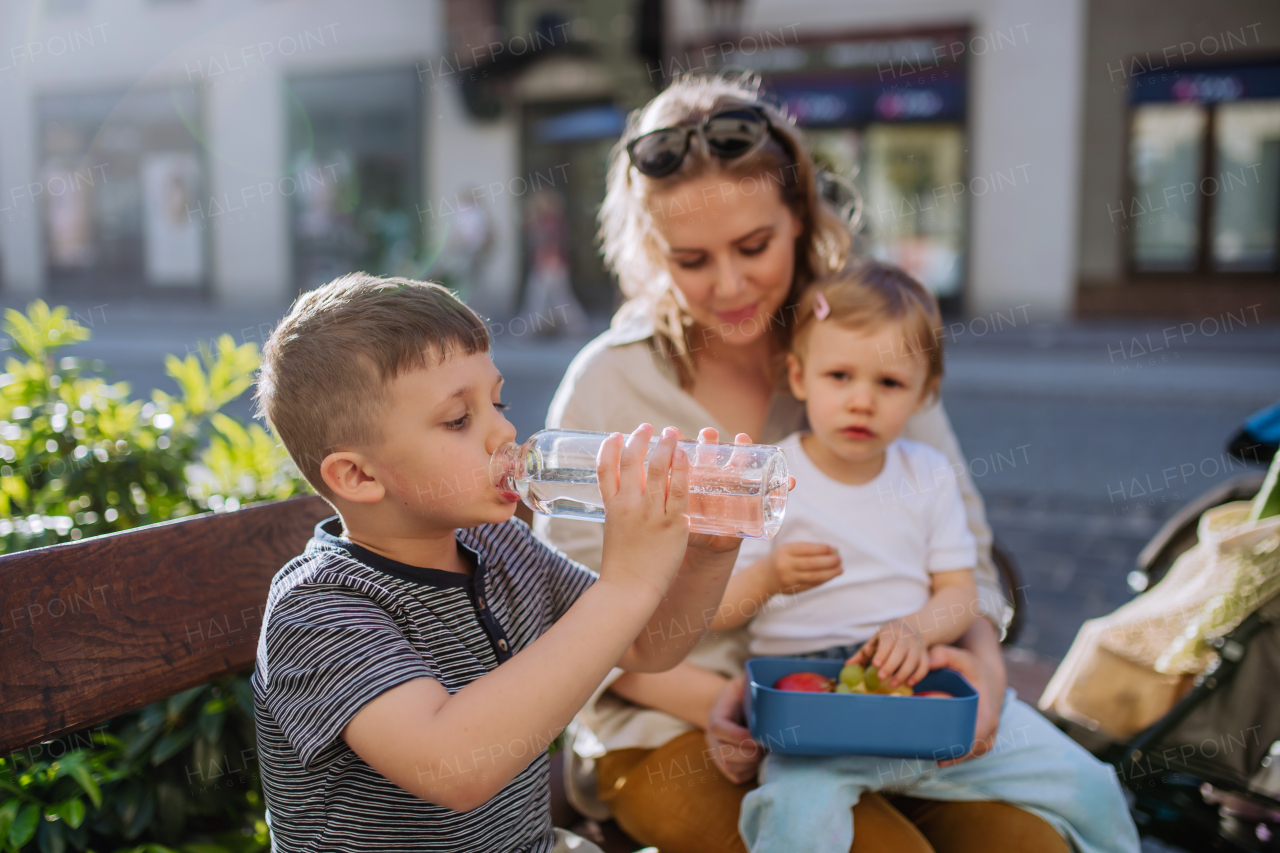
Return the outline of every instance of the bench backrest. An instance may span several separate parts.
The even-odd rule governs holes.
[[[304,547],[316,523],[333,512],[319,497],[311,496],[247,507],[231,513],[206,514],[71,543],[0,556],[0,755],[92,724],[252,666],[271,577]]]

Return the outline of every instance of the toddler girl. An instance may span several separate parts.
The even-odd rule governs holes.
[[[934,296],[900,269],[872,262],[808,289],[800,302],[786,370],[792,393],[806,404],[809,429],[781,442],[796,481],[781,530],[773,540],[745,540],[713,630],[749,623],[753,655],[836,658],[875,666],[890,689],[917,683],[929,670],[929,648],[956,641],[981,613],[971,573],[978,555],[968,528],[955,473],[941,452],[900,436],[911,415],[936,401],[943,371],[939,313]],[[739,829],[753,853],[797,850],[846,853],[853,839],[851,809],[865,790],[890,790],[923,799],[1003,801],[1041,816],[1083,853],[1138,850],[1138,838],[1114,773],[1009,693],[992,749],[981,757],[940,767],[938,762],[957,758],[967,747],[934,756],[934,760],[770,755],[760,769],[761,786],[743,800]]]

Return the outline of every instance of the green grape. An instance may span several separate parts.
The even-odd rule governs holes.
[[[879,690],[881,686],[881,682],[876,666],[866,666],[864,677],[867,689],[873,692]]]
[[[862,682],[864,678],[864,668],[860,665],[855,663],[844,666],[841,671],[839,677],[839,681],[851,687]]]
[[[839,693],[852,693],[853,691],[850,686],[842,681],[842,682],[837,683],[834,692]]]

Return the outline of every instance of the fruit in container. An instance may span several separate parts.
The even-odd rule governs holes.
[[[845,665],[842,669],[839,675],[839,681],[851,688],[864,682],[865,670],[861,665],[855,663]]]
[[[779,678],[773,685],[774,689],[790,691],[809,692],[833,692],[835,684],[833,680],[813,672],[795,672]]]
[[[929,690],[914,694],[919,697],[930,698],[955,698],[952,694],[939,690]]]

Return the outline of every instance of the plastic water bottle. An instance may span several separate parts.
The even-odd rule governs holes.
[[[691,531],[748,538],[773,538],[782,523],[789,487],[789,477],[784,452],[771,445],[701,444],[691,441],[679,441],[689,460],[689,519]],[[609,433],[568,430],[546,430],[536,433],[520,446],[511,441],[494,452],[490,462],[490,480],[498,489],[517,494],[532,510],[547,515],[604,522],[605,512],[596,474],[598,451]],[[659,440],[651,439],[646,464]]]

